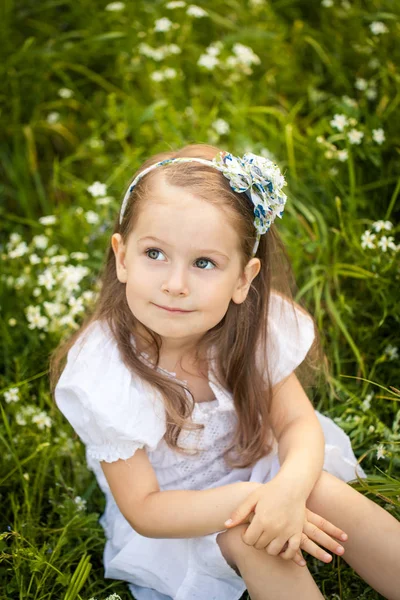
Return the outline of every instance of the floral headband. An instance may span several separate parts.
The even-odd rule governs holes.
[[[130,185],[124,197],[120,212],[119,222],[121,225],[130,195],[140,179],[149,172],[160,166],[181,162],[197,162],[217,169],[228,179],[233,190],[240,193],[245,193],[254,205],[254,225],[257,232],[257,236],[253,251],[253,257],[257,250],[261,235],[267,232],[277,216],[282,218],[284,207],[287,197],[282,191],[286,182],[277,165],[268,159],[251,153],[245,153],[242,158],[234,156],[226,152],[220,152],[212,161],[204,159],[192,157],[171,158],[158,162],[143,170]]]

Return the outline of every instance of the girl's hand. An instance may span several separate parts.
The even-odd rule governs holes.
[[[258,549],[267,551],[269,555],[281,556],[285,559],[290,559],[302,566],[303,559],[300,551],[300,547],[324,562],[329,562],[331,557],[318,547],[310,538],[323,545],[339,555],[345,551],[329,535],[339,537],[345,533],[306,508],[304,498],[297,495],[295,491],[285,488],[283,495],[281,484],[277,478],[259,487],[234,511],[230,524],[228,520],[224,525],[230,528],[242,523],[251,521],[243,537],[244,542]],[[250,513],[254,514],[250,521],[249,517]]]
[[[347,541],[347,535],[340,529],[319,515],[306,508],[306,521],[303,527],[303,532],[301,540],[300,547],[302,549],[322,562],[329,563],[332,557],[316,544],[312,540],[316,542],[321,546],[340,556],[344,554],[344,548],[338,543],[337,539],[341,539],[344,534]],[[293,557],[285,550],[289,547],[287,541],[278,556],[287,560],[292,559],[298,566],[305,566],[306,564],[300,548]],[[251,523],[254,517],[253,511],[243,523]]]

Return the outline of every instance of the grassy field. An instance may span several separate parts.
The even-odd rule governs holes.
[[[147,155],[191,142],[209,142],[237,154],[250,151],[275,159],[287,177],[289,201],[280,229],[293,262],[301,297],[318,322],[331,376],[313,393],[314,406],[335,420],[350,435],[355,453],[370,477],[355,486],[400,519],[400,268],[400,177],[400,87],[399,4],[393,0],[340,1],[336,0],[215,0],[198,4],[142,0],[108,3],[101,0],[4,0],[0,17],[1,46],[0,129],[1,314],[0,425],[1,456],[0,477],[0,600],[129,599],[126,584],[102,579],[103,532],[97,522],[104,500],[85,464],[83,448],[57,410],[49,393],[48,358],[58,341],[75,329],[96,298],[96,278],[102,263],[110,229],[128,180]],[[307,556],[311,572],[327,599],[380,599],[338,556],[329,566]]]

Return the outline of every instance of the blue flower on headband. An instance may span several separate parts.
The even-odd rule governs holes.
[[[242,158],[236,157],[229,153],[221,152],[212,160],[215,165],[229,181],[233,190],[241,193],[245,192],[254,205],[255,226],[258,234],[263,234],[268,230],[277,216],[281,218],[282,216],[287,197],[281,190],[286,185],[286,181],[276,164],[266,158],[250,153],[245,153]]]

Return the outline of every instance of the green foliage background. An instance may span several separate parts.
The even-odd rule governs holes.
[[[110,231],[128,180],[143,160],[153,153],[193,142],[210,142],[237,154],[250,151],[274,158],[287,177],[289,200],[283,221],[279,225],[295,269],[301,297],[317,320],[332,374],[314,397],[314,406],[333,418],[347,432],[369,478],[354,485],[400,519],[399,383],[399,170],[399,4],[387,1],[232,0],[200,2],[207,15],[198,18],[187,13],[188,5],[172,9],[159,0],[107,4],[99,0],[3,1],[0,18],[0,94],[1,331],[2,366],[0,371],[1,514],[0,558],[1,599],[103,598],[112,592],[129,599],[125,583],[104,581],[101,560],[104,538],[97,520],[104,506],[102,497],[84,463],[83,448],[52,402],[47,380],[48,356],[60,339],[72,331],[93,302],[96,283]],[[380,598],[339,557],[327,566],[308,556],[309,567],[326,598]],[[200,56],[214,53],[217,64],[212,68],[199,65]],[[98,197],[87,190],[96,180],[106,186]],[[335,115],[344,115],[348,123],[342,130],[331,123]],[[164,17],[172,22],[164,32],[156,22]],[[355,144],[353,128],[364,136]],[[364,231],[375,235],[368,247]],[[256,56],[247,54],[236,43],[250,48]]]

